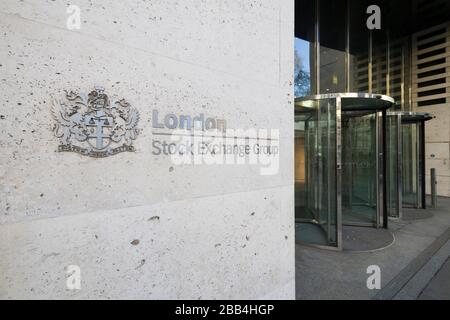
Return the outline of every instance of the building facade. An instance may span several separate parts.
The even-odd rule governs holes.
[[[430,169],[435,167],[437,176],[437,193],[442,196],[450,196],[449,119],[448,111],[449,101],[448,55],[450,42],[448,37],[450,8],[449,2],[444,0],[422,1],[363,1],[341,0],[326,1],[316,0],[302,0],[296,2],[297,9],[296,22],[296,48],[295,95],[299,97],[317,94],[356,92],[383,94],[393,97],[396,103],[395,110],[432,113],[436,118],[426,123],[426,170],[426,191],[430,194]],[[366,25],[374,11],[370,7],[374,5],[379,8],[380,20],[380,28],[369,29]],[[407,183],[410,175],[405,172],[403,181]]]
[[[388,217],[385,183],[387,169],[380,167],[380,149],[387,148],[384,138],[387,110],[431,112],[436,118],[426,122],[426,168],[419,174],[403,174],[403,184],[414,184],[413,177],[426,175],[429,189],[429,169],[437,168],[438,195],[450,196],[450,100],[449,91],[450,13],[448,0],[421,1],[309,0],[113,1],[35,1],[4,0],[0,2],[0,150],[0,299],[295,299],[295,255],[296,219],[323,220],[329,236],[321,245],[342,249],[342,212],[358,192],[366,194],[370,217],[363,225],[386,229]],[[297,97],[331,94],[335,109],[316,108],[317,118],[296,120]],[[184,162],[174,154],[190,157],[200,140],[201,149],[211,156],[221,152],[227,161]],[[381,10],[381,29],[370,29],[367,24],[373,4]],[[296,205],[303,208],[308,199],[320,217],[296,216]],[[351,123],[355,104],[364,104],[367,118]],[[315,186],[313,192],[295,192],[295,184],[303,188],[309,173]],[[371,145],[370,155],[358,152],[336,155],[346,147],[364,150]],[[352,186],[346,178],[359,172],[361,179]],[[212,142],[203,143],[206,138],[218,138],[221,142],[217,150]],[[339,118],[346,107],[349,116],[346,122]],[[418,168],[422,159],[416,158],[409,167]],[[352,171],[356,156],[361,156],[357,170]],[[312,139],[304,138],[309,128]],[[352,191],[337,196],[345,188]],[[257,152],[256,160],[247,155]]]

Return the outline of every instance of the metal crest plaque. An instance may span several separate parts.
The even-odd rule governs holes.
[[[53,129],[55,136],[60,139],[60,144],[57,151],[64,152],[76,152],[87,156],[99,158],[105,157],[123,152],[132,152],[136,150],[132,144],[139,132],[137,126],[139,119],[139,112],[123,99],[119,100],[111,100],[104,92],[104,88],[100,87],[94,87],[96,88],[87,95],[74,92],[65,92],[65,99],[61,100],[53,99],[52,114],[56,123]]]

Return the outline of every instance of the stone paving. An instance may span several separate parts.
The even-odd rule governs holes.
[[[450,265],[448,257],[450,256],[450,198],[438,197],[438,208],[422,210],[416,209],[404,209],[405,220],[389,220],[389,229],[395,237],[395,242],[390,246],[382,250],[373,252],[356,252],[347,251],[339,252],[319,249],[297,244],[296,249],[296,299],[450,299],[448,293],[450,289]],[[367,289],[367,283],[368,276],[367,268],[372,265],[380,266],[381,273],[381,289]]]

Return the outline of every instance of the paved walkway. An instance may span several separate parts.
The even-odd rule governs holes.
[[[450,258],[447,258],[446,262],[421,293],[420,292],[419,299],[429,300],[427,299],[446,299],[446,300],[450,299]]]
[[[296,293],[297,299],[450,299],[449,291],[450,287],[450,198],[438,198],[438,208],[419,211],[412,209],[407,209],[409,216],[415,218],[401,221],[389,220],[389,228],[395,237],[395,243],[386,249],[373,252],[353,253],[348,251],[338,252],[323,250],[301,245],[296,245]],[[367,268],[372,265],[380,266],[381,273],[381,290],[367,288]]]

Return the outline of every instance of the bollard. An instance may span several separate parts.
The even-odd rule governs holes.
[[[430,178],[431,184],[431,202],[432,208],[436,208],[437,206],[437,196],[436,187],[437,183],[436,178],[436,172],[435,168],[431,168],[430,170],[430,174],[431,180]]]

